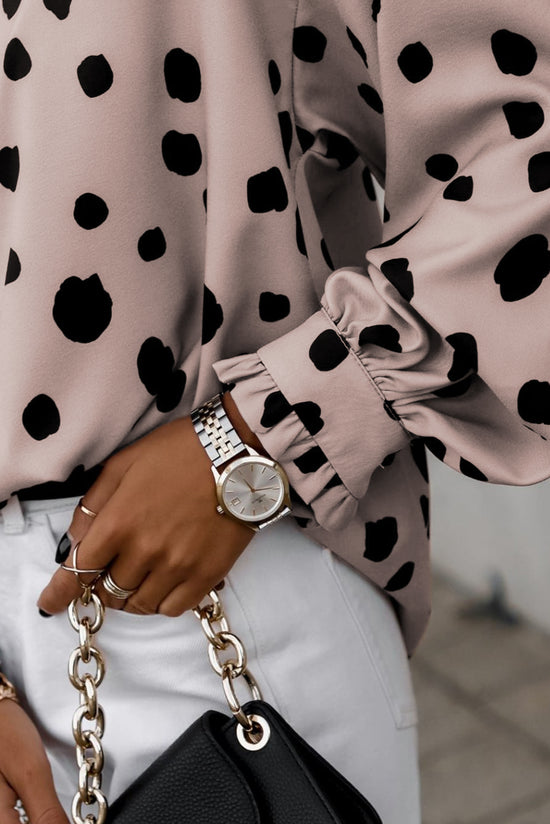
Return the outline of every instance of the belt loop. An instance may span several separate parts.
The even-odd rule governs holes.
[[[25,517],[19,499],[16,495],[12,495],[8,500],[7,504],[0,512],[2,519],[4,532],[7,534],[22,534],[25,530]]]

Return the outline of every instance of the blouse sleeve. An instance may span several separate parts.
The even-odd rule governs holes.
[[[368,489],[370,476],[385,457],[419,436],[440,460],[464,475],[493,483],[526,485],[550,477],[550,252],[548,246],[550,227],[550,19],[544,1],[486,0],[393,0],[387,3],[347,0],[338,4],[312,0],[300,4],[294,37],[296,126],[310,137],[308,151],[329,157],[331,133],[346,139],[385,186],[386,205],[383,243],[368,251],[364,268],[342,267],[329,276],[319,310],[297,328],[253,353],[216,363],[219,379],[231,384],[238,408],[271,455],[284,465],[293,486],[325,530],[343,527]]]

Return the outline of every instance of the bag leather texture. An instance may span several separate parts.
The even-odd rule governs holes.
[[[220,820],[226,824],[382,824],[380,817],[366,798],[292,728],[273,707],[264,701],[252,700],[242,707],[247,715],[255,714],[266,718],[271,728],[270,739],[262,749],[248,751],[239,743],[236,733],[238,722],[233,718],[213,710],[206,712],[197,720],[112,803],[107,816],[107,824],[163,824],[168,821],[183,824],[208,824]]]

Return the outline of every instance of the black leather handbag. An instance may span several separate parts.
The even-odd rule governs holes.
[[[204,713],[107,808],[106,800],[100,790],[103,755],[96,761],[103,729],[103,711],[88,688],[92,701],[85,696],[87,673],[71,679],[81,693],[81,704],[72,720],[78,751],[80,741],[80,790],[73,801],[73,821],[82,824],[81,803],[100,802],[100,815],[85,818],[103,824],[162,824],[167,821],[182,824],[210,824],[216,820],[227,824],[382,824],[380,817],[366,798],[291,727],[271,705],[262,700],[257,684],[246,667],[246,655],[241,640],[230,631],[217,592],[210,592],[211,602],[194,610],[210,643],[209,654],[211,664],[221,678],[232,717],[213,710]],[[68,612],[74,629],[88,620],[88,642],[102,624],[103,607],[97,595],[88,593],[82,603],[93,601],[99,612],[93,622],[79,616],[75,601]],[[252,692],[253,700],[241,705],[233,687],[233,680],[242,674]],[[93,710],[102,717],[95,731],[81,730],[83,720],[90,717]],[[232,646],[237,656],[220,662],[219,654],[227,652]],[[77,647],[71,659],[71,668],[81,656],[82,647]],[[91,656],[102,660],[102,654],[93,646]],[[86,757],[86,749],[94,746],[94,758]]]

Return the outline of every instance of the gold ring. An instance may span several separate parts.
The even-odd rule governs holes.
[[[102,583],[105,591],[113,597],[120,600],[126,600],[132,596],[136,592],[138,588],[136,588],[129,590],[119,587],[114,581],[110,572],[108,572],[103,578]]]
[[[83,498],[81,498],[78,504],[79,507],[84,514],[94,519],[97,515],[97,513],[85,506],[83,502]]]
[[[61,565],[61,569],[74,573],[77,577],[81,574],[102,574],[105,572],[105,568],[101,569],[81,569],[76,566],[76,559],[78,550],[80,546],[80,542],[76,542],[73,552],[73,566]],[[81,582],[80,582],[82,586],[87,586]]]

